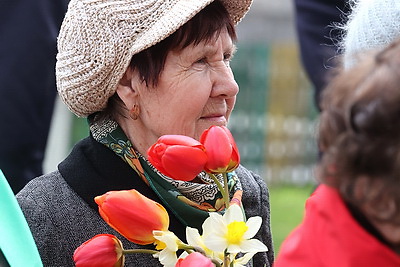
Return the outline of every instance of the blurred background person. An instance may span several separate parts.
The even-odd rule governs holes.
[[[392,42],[396,39],[400,37],[400,1],[396,0],[381,0],[377,1],[365,0],[353,0],[352,3],[353,8],[350,14],[348,22],[343,25],[344,37],[341,43],[341,48],[343,55],[343,63],[345,68],[348,68],[355,64],[357,61],[363,57],[363,52],[372,49],[380,49]]]
[[[393,0],[372,1],[366,0],[350,1],[352,10],[350,14],[347,22],[339,27],[343,32],[343,39],[340,44],[340,50],[343,54],[341,60],[344,69],[351,69],[359,61],[364,59],[366,51],[381,49],[394,40],[400,37],[400,23],[399,19],[400,11],[400,2]],[[363,227],[367,227],[367,231],[372,231],[373,236],[386,244],[388,243],[379,237],[382,234],[375,232],[374,227],[370,228],[363,223]],[[292,256],[302,257],[300,254],[296,255],[296,253],[290,256],[291,251],[286,251],[290,254],[283,257],[294,259]],[[345,127],[340,125],[332,125],[332,127]],[[325,118],[320,118],[326,122],[328,121]],[[338,96],[334,96],[330,95],[338,100]],[[336,110],[340,110],[342,106]],[[293,245],[295,243],[289,242]],[[337,120],[332,120],[336,122]]]
[[[343,23],[349,10],[349,5],[348,0],[294,0],[295,20],[295,25],[300,51],[301,60],[305,71],[314,89],[314,99],[316,108],[320,111],[319,101],[322,90],[324,89],[330,77],[331,70],[337,66],[338,62],[337,58],[338,54],[338,44],[341,37],[341,30],[334,26]]]
[[[0,168],[4,173],[14,193],[16,193],[31,179],[42,174],[42,165],[56,96],[55,73],[56,40],[60,26],[67,8],[68,0],[13,0],[13,1],[0,1],[0,122],[1,126],[0,137]]]
[[[321,266],[400,266],[400,126],[399,122],[400,106],[400,40],[380,52],[371,55],[364,52],[355,66],[340,73],[329,85],[323,94],[321,119],[319,128],[320,146],[324,155],[318,168],[321,184],[307,201],[305,217],[301,225],[292,232],[284,242],[274,266],[316,267]]]

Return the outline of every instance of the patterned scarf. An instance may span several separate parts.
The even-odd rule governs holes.
[[[165,206],[169,207],[176,217],[186,226],[194,227],[200,230],[203,222],[208,216],[208,212],[217,211],[223,212],[225,207],[224,202],[217,186],[207,173],[201,172],[197,177],[200,183],[175,180],[159,172],[149,161],[133,148],[132,144],[118,124],[112,120],[105,120],[93,123],[91,117],[89,118],[90,130],[95,140],[103,144],[112,150],[132,168],[152,189],[160,198]],[[228,186],[231,198],[231,202],[241,203],[242,189],[241,183],[234,171],[228,174]],[[222,175],[217,175],[218,180],[223,184],[223,179]]]

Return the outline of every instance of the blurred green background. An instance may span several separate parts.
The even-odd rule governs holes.
[[[304,209],[305,201],[315,188],[314,184],[309,184],[300,186],[290,185],[271,186],[270,191],[271,219],[271,223],[275,252],[276,256],[283,241],[286,237],[302,220],[304,213]]]

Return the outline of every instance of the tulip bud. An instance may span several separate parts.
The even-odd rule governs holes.
[[[207,156],[201,143],[194,139],[187,136],[179,135],[164,135],[158,139],[158,141],[149,148],[147,153],[148,155],[148,159],[154,167],[158,169],[162,173],[173,179],[187,181],[193,180],[204,168],[204,165],[207,160]]]
[[[132,242],[142,245],[150,244],[155,241],[153,234],[153,230],[158,230],[163,231],[168,229],[169,225],[169,219],[168,214],[164,207],[158,203],[144,196],[137,191],[133,189],[132,190],[112,191],[106,193],[101,196],[96,196],[95,201],[99,207],[99,212],[102,218],[113,228],[125,237]]]
[[[198,252],[195,252],[191,253],[183,259],[182,258],[178,259],[177,263],[176,263],[175,267],[200,267],[198,266],[205,267],[215,267],[215,266],[209,258],[205,256]]]
[[[208,159],[207,163],[205,165],[205,170],[210,173],[221,173],[230,172],[234,170],[238,167],[240,161],[240,157],[238,149],[233,137],[227,127],[221,126],[211,126],[210,128],[204,131],[200,138],[200,142],[204,145]]]
[[[74,262],[77,267],[90,267],[94,266],[103,267],[120,267],[124,265],[124,256],[122,252],[123,249],[121,241],[113,235],[107,234],[101,234],[95,236],[78,247],[75,251],[73,257]]]

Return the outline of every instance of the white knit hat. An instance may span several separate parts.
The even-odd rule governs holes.
[[[129,65],[132,56],[164,39],[173,33],[206,6],[214,0],[71,0],[58,37],[58,50],[56,68],[56,76],[58,92],[61,98],[70,110],[78,116],[85,117],[97,111],[103,110],[107,104],[108,98],[114,94],[118,83]],[[237,24],[249,10],[252,0],[220,0],[227,10],[234,23]]]
[[[390,43],[400,37],[400,0],[352,0],[353,8],[348,21],[344,28],[345,34],[343,45],[344,54],[343,63],[345,68],[349,68],[357,62],[357,56],[361,54],[364,51],[374,49],[379,49]]]

